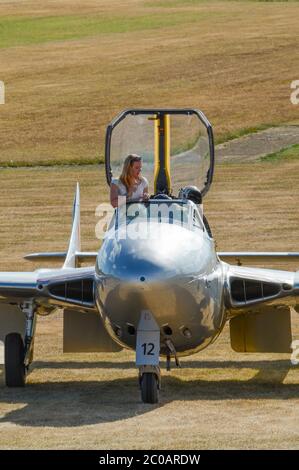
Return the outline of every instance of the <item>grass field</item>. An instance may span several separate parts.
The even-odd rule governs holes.
[[[171,0],[88,0],[79,3],[69,0],[0,1],[0,79],[6,84],[6,105],[0,105],[0,163],[26,164],[97,161],[102,155],[105,126],[122,108],[142,106],[200,107],[214,124],[218,141],[280,123],[299,122],[297,107],[290,104],[290,82],[298,78],[299,2]],[[292,366],[288,355],[241,355],[231,351],[227,328],[215,344],[201,353],[183,360],[183,370],[163,371],[161,401],[158,406],[143,405],[140,400],[133,354],[125,351],[114,355],[62,355],[62,317],[58,315],[38,319],[35,358],[27,389],[5,389],[0,369],[0,448],[87,449],[136,448],[140,449],[299,448],[299,368]],[[76,182],[81,185],[81,229],[83,250],[96,250],[100,242],[95,237],[95,207],[109,198],[102,165],[0,169],[0,271],[31,270],[40,266],[21,259],[28,252],[65,250],[69,237],[73,196]],[[299,177],[298,147],[294,146],[265,159],[248,163],[228,163],[216,166],[214,184],[203,204],[219,250],[299,251],[299,211],[297,182]],[[294,337],[299,340],[299,315],[293,312]]]
[[[271,153],[262,158],[263,161],[273,161],[294,159],[298,159],[299,153],[299,145],[297,144],[296,144],[291,146],[287,147],[279,152]]]
[[[74,4],[71,0],[38,2],[34,0],[26,2],[0,1],[0,79],[6,84],[6,104],[0,106],[0,161],[15,163],[69,161],[94,162],[102,157],[105,126],[122,108],[143,106],[200,107],[214,124],[217,139],[222,140],[232,135],[274,124],[298,120],[298,108],[290,103],[290,83],[298,78],[299,2],[208,1],[172,1],[104,0],[100,2],[91,0]]]
[[[1,270],[29,270],[36,265],[21,259],[24,254],[34,251],[60,251],[66,249],[70,233],[72,204],[76,182],[79,181],[81,188],[81,221],[83,250],[95,250],[101,242],[95,238],[95,225],[99,219],[95,216],[95,210],[99,203],[108,201],[108,191],[104,176],[104,166],[72,166],[26,169],[4,169],[0,172],[1,204],[0,218],[1,238],[0,256],[1,262]],[[275,158],[256,162],[216,165],[214,183],[205,200],[205,207],[219,251],[249,250],[266,251],[297,251],[299,247],[299,229],[298,198],[296,182],[299,176],[299,164],[296,158],[277,160]]]
[[[289,355],[255,355],[234,353],[230,348],[227,328],[214,345],[201,353],[183,360],[183,369],[167,373],[163,370],[163,387],[160,406],[143,405],[140,400],[132,352],[122,352],[115,355],[87,355],[62,354],[62,319],[59,315],[39,319],[37,330],[35,360],[26,390],[9,390],[3,387],[3,376],[0,375],[0,448],[94,448],[98,449],[125,448],[155,449],[162,448],[298,448],[299,436],[299,372],[297,367],[291,365]],[[42,250],[64,250],[68,239],[71,220],[71,203],[76,180],[81,183],[83,249],[95,249],[99,243],[94,237],[95,218],[94,214],[96,205],[107,198],[103,172],[97,166],[38,169],[6,169],[0,173],[1,197],[0,223],[1,231],[1,270],[31,269],[32,264],[21,260],[22,254]],[[298,160],[288,160],[218,165],[215,181],[205,203],[205,210],[215,236],[218,250],[298,250],[299,236],[298,199],[296,184],[299,175]],[[299,340],[299,315],[293,313],[294,338]]]

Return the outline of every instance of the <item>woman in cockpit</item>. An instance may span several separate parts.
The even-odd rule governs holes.
[[[148,190],[148,182],[146,178],[141,175],[142,165],[142,158],[135,154],[129,154],[124,161],[122,172],[119,178],[113,178],[110,187],[110,200],[111,204],[114,208],[118,206],[118,196],[125,196],[127,202],[134,201],[145,201],[149,199]]]

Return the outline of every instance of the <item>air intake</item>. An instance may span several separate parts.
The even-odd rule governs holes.
[[[281,290],[281,285],[273,283],[242,279],[233,279],[231,282],[231,296],[233,301],[238,302],[259,301],[271,297],[275,296],[279,294]]]
[[[53,284],[48,286],[49,293],[54,297],[66,301],[71,301],[82,304],[94,304],[94,283],[93,279],[82,279],[84,280],[62,282]]]

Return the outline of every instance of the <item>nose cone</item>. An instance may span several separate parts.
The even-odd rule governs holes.
[[[130,281],[147,281],[172,278],[179,275],[198,274],[205,269],[211,253],[207,240],[202,231],[194,232],[179,225],[158,223],[146,224],[142,227],[140,223],[135,228],[131,227],[131,233],[124,233],[123,229],[115,233],[115,236],[106,238],[99,253],[97,264],[97,269],[100,274]]]

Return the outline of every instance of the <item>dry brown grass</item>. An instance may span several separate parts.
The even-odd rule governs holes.
[[[121,17],[124,23],[128,18],[149,17],[149,22],[144,30],[102,34],[76,39],[0,49],[1,78],[6,84],[6,106],[0,106],[0,132],[1,146],[0,161],[14,160],[19,161],[84,158],[94,158],[102,152],[105,126],[110,119],[123,108],[141,106],[188,106],[202,108],[214,125],[218,137],[247,127],[298,120],[298,108],[290,103],[290,82],[298,78],[298,3],[210,2],[167,8],[148,6],[148,2],[113,0],[77,2],[63,0],[59,2],[0,2],[0,15],[18,18],[67,15]],[[178,24],[150,28],[151,14],[164,19],[169,14]]]
[[[298,367],[291,366],[289,355],[240,355],[230,349],[227,328],[214,345],[201,353],[184,359],[182,370],[174,370],[170,374],[163,371],[163,387],[160,406],[141,405],[134,366],[134,356],[130,351],[111,355],[62,355],[62,320],[60,316],[39,319],[36,340],[35,363],[29,378],[29,386],[24,390],[0,389],[0,448],[90,448],[101,449],[124,448],[150,449],[167,448],[298,448],[299,437],[298,422]],[[20,261],[20,257],[24,252],[48,249],[64,250],[68,238],[72,194],[76,180],[81,182],[83,238],[83,249],[95,249],[98,243],[94,237],[94,210],[98,201],[105,200],[106,189],[103,174],[96,167],[78,168],[11,170],[5,170],[0,173],[1,197],[0,223],[1,231],[1,270],[30,269],[31,264]],[[299,176],[299,167],[296,161],[274,163],[228,164],[217,167],[215,182],[204,206],[220,250],[241,249],[253,249],[298,250],[298,197],[295,183]],[[299,337],[298,314],[294,314],[295,338]]]
[[[0,49],[0,79],[6,82],[6,106],[0,106],[0,161],[64,159],[95,156],[100,153],[106,124],[120,109],[132,106],[189,106],[202,108],[215,125],[218,136],[247,127],[298,120],[298,109],[289,103],[290,82],[298,77],[298,3],[213,2],[170,9],[177,16],[186,11],[186,21],[177,26],[115,34],[103,34],[94,37]],[[298,368],[292,367],[287,355],[241,355],[231,351],[227,329],[209,349],[183,361],[184,369],[164,374],[160,406],[143,405],[140,401],[132,352],[124,352],[114,355],[62,355],[62,318],[58,316],[38,319],[34,368],[28,379],[29,385],[25,390],[0,389],[0,448],[153,448],[298,448]],[[22,260],[23,254],[34,251],[62,250],[66,248],[70,230],[72,201],[76,180],[81,184],[81,212],[83,249],[97,249],[99,242],[94,235],[96,205],[108,198],[102,168],[92,166],[77,168],[71,167],[0,170],[1,201],[0,210],[0,270],[29,270],[38,266]],[[298,250],[298,198],[296,185],[299,175],[298,162],[291,161],[220,165],[216,169],[215,183],[204,204],[219,250]],[[30,17],[54,15],[120,15],[124,18],[159,13],[165,15],[165,8],[146,7],[146,2],[113,0],[77,2],[73,1],[0,1],[0,16]],[[298,314],[294,314],[295,336],[299,335]],[[188,14],[199,17],[198,22],[188,21]]]
[[[40,168],[28,169],[5,169],[0,172],[1,188],[0,243],[1,270],[23,269],[28,271],[37,266],[21,259],[24,254],[34,251],[64,251],[67,247],[71,226],[72,206],[76,182],[79,181],[81,186],[81,235],[84,240],[84,247],[90,249],[96,249],[100,243],[95,239],[95,223],[99,220],[95,216],[95,210],[98,204],[106,200],[108,193],[104,181],[103,173],[104,167],[95,166],[79,167],[53,167],[41,170]],[[12,229],[14,236],[10,236]]]

